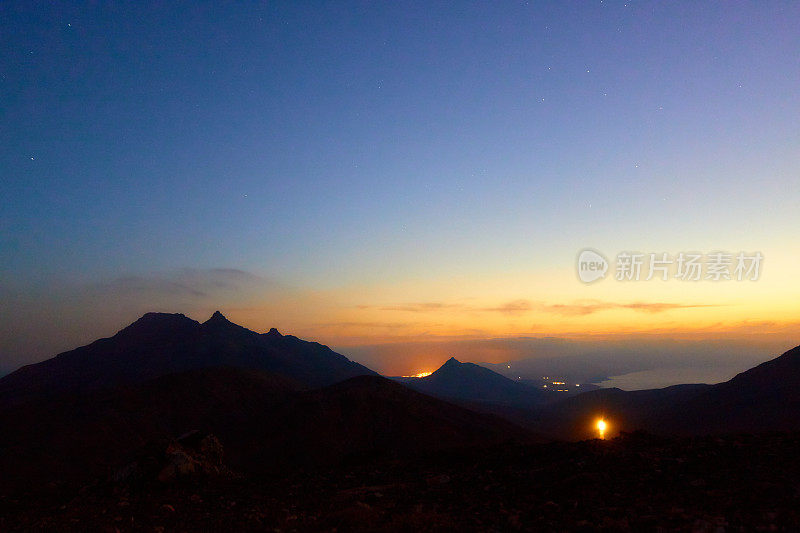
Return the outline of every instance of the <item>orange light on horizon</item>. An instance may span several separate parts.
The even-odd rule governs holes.
[[[432,374],[434,372],[420,372],[420,373],[412,375],[401,376],[407,378],[423,378],[428,376]]]

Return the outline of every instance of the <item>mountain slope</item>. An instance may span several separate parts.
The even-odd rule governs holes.
[[[484,367],[471,363],[462,363],[452,357],[428,377],[404,380],[404,383],[418,391],[440,398],[480,403],[497,404],[521,407],[529,407],[541,404],[548,398],[545,393],[532,386],[516,382]]]
[[[230,322],[217,311],[209,320],[201,324],[180,314],[148,313],[112,337],[101,339],[43,362],[26,366],[0,379],[0,407],[63,393],[86,391],[138,382],[171,373],[215,366],[231,366],[265,370],[286,376],[308,387],[324,386],[359,375],[369,375],[375,373],[318,343],[304,341],[292,336],[283,336],[274,329],[265,334],[259,334]]]
[[[359,376],[326,388],[309,391],[300,390],[297,384],[285,378],[260,371],[237,368],[217,367],[161,376],[142,383],[31,402],[0,412],[0,426],[6,430],[0,434],[0,470],[8,487],[62,480],[85,481],[92,477],[105,477],[147,443],[168,441],[192,430],[215,434],[224,445],[227,464],[238,471],[253,474],[333,464],[346,460],[403,457],[433,450],[494,443],[530,438],[527,432],[499,418],[478,414],[416,392],[379,376]]]
[[[680,433],[701,433],[771,431],[789,431],[800,430],[800,345],[771,360],[739,374],[730,380],[713,386],[682,403],[666,409],[661,424]]]

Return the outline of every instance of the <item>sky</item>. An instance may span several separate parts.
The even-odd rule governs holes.
[[[201,321],[220,308],[231,320],[261,332],[271,328],[326,343],[386,374],[429,372],[451,355],[490,363],[544,356],[535,339],[559,339],[585,349],[677,345],[683,354],[720,341],[718,367],[731,368],[727,353],[750,353],[749,362],[763,360],[800,343],[800,240],[800,30],[800,4],[793,2],[408,2],[94,3],[2,2],[0,10],[0,373],[114,333],[147,311],[182,312]],[[682,252],[759,252],[764,258],[756,281],[616,281],[613,260],[623,251],[677,255]],[[602,252],[612,267],[606,278],[587,285],[576,277],[576,256],[586,247]],[[639,372],[670,365],[671,351],[659,363],[635,364],[618,371]],[[702,376],[717,364],[702,357]]]

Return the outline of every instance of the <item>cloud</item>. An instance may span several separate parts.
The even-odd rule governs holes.
[[[520,314],[534,309],[530,301],[524,300],[514,300],[498,306],[480,309],[481,311],[494,312],[498,312],[504,314]]]
[[[377,307],[380,311],[399,311],[421,313],[445,310],[462,309],[466,307],[461,304],[451,304],[440,302],[421,302],[401,305]],[[358,306],[363,308],[369,306]]]
[[[675,309],[684,309],[710,307],[717,307],[717,305],[709,304],[687,304],[660,302],[644,302],[622,303],[595,301],[590,301],[586,302],[578,302],[571,304],[549,304],[540,306],[543,310],[563,315],[572,316],[581,316],[612,309],[626,309],[649,313],[658,313]]]
[[[120,295],[156,295],[179,296],[198,298],[207,298],[221,291],[234,291],[267,284],[269,280],[242,270],[227,268],[198,269],[188,268],[174,271],[144,275],[118,277],[107,282],[95,284],[91,287],[96,292]]]
[[[717,305],[703,304],[690,304],[663,302],[637,302],[623,303],[594,300],[579,301],[568,304],[556,304],[536,303],[523,299],[517,299],[493,306],[485,307],[470,306],[458,303],[434,302],[423,302],[381,306],[359,305],[358,309],[375,309],[381,311],[397,312],[430,313],[445,311],[455,311],[469,313],[483,312],[516,315],[534,311],[539,311],[569,316],[582,316],[613,309],[627,309],[647,313],[659,313],[671,310],[710,307],[717,307]]]
[[[340,322],[331,322],[314,324],[310,327],[319,329],[342,328],[356,328],[405,329],[423,326],[440,326],[443,324],[434,324],[414,322],[389,322],[367,321],[342,321]]]
[[[167,278],[155,278],[136,276],[118,277],[108,282],[97,284],[92,288],[99,292],[110,292],[127,294],[136,293],[146,293],[151,292],[174,295],[184,295],[189,296],[204,297],[208,296],[207,292],[194,285]]]
[[[454,311],[474,313],[477,312],[496,312],[508,314],[516,314],[529,311],[534,307],[529,301],[520,299],[489,307],[476,307],[458,303],[434,302],[422,302],[382,306],[358,305],[357,308],[362,309],[375,309],[381,311],[398,312],[429,313],[443,311]]]

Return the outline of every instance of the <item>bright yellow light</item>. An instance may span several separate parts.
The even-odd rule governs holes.
[[[607,423],[602,419],[601,419],[597,421],[596,425],[599,435],[600,440],[605,438],[605,432],[607,428]]]
[[[401,377],[408,378],[421,378],[426,377],[432,374],[432,372],[422,372],[417,374],[411,375],[403,376]]]

